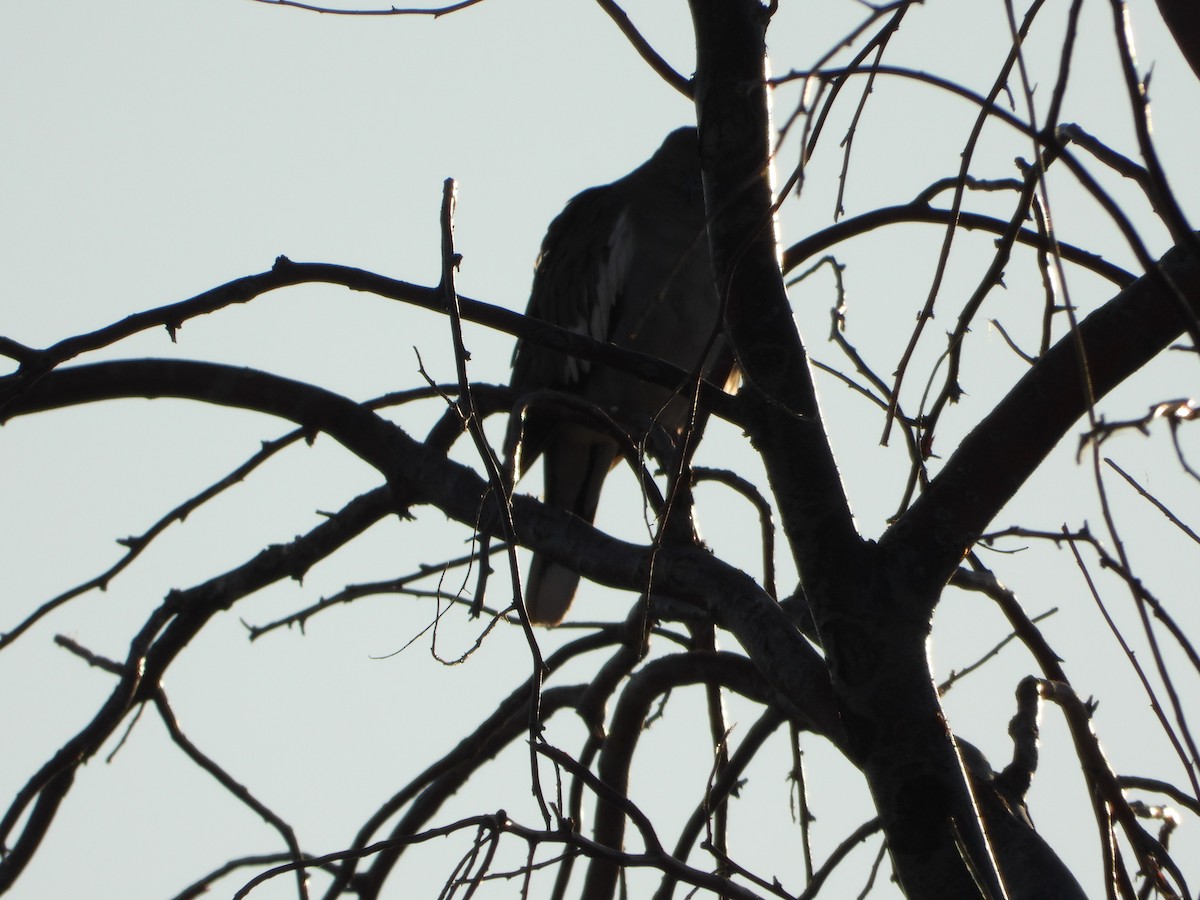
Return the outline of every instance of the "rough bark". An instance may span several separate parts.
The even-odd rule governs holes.
[[[763,83],[767,10],[755,1],[692,0],[698,47],[696,100],[717,284],[727,297],[726,322],[749,386],[741,399],[754,410],[750,432],[763,456],[824,651],[850,757],[863,769],[878,809],[897,874],[909,898],[1083,896],[1078,884],[1043,841],[976,778],[973,791],[935,691],[926,646],[933,611],[947,578],[985,525],[1086,408],[1072,337],[1052,350],[950,461],[931,489],[877,545],[862,541],[855,531],[825,435],[803,345],[795,329],[779,272],[771,216],[767,161],[768,109]],[[1181,307],[1159,279],[1151,276],[1125,292],[1081,329],[1084,345],[1094,346],[1099,360],[1091,374],[1093,394],[1102,394],[1149,359],[1184,328]],[[1042,402],[1044,416],[1033,439],[1007,418],[1019,414],[1025,424],[1033,402]],[[1130,314],[1140,307],[1154,320],[1128,334]],[[1194,296],[1192,271],[1177,272],[1185,296]]]

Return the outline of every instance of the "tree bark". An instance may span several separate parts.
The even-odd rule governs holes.
[[[765,35],[770,13],[755,0],[691,0],[698,50],[695,92],[715,274],[726,305],[725,321],[747,385],[738,399],[752,407],[750,434],[763,457],[824,652],[850,756],[865,773],[882,821],[895,870],[909,898],[1002,897],[1008,895],[963,764],[942,711],[932,677],[926,645],[934,606],[951,569],[913,583],[909,578],[920,549],[864,542],[856,532],[823,425],[807,357],[786,296],[775,237],[768,158],[769,110],[765,82]],[[1082,897],[1082,893],[1053,854],[1021,853],[1013,865],[1036,868],[1012,897]],[[1010,819],[1011,814],[989,802],[989,813]]]

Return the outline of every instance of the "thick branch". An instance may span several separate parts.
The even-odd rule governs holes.
[[[20,362],[18,373],[0,381],[0,424],[7,418],[6,401],[17,386],[85,353],[115,345],[127,337],[161,327],[173,336],[188,320],[258,299],[267,293],[296,285],[321,283],[339,286],[443,314],[447,312],[443,290],[401,281],[358,268],[324,263],[297,263],[280,255],[271,270],[239,278],[185,300],[140,312],[90,333],[73,336],[44,349],[32,349],[0,336],[0,354]],[[461,318],[584,359],[604,363],[656,384],[676,388],[693,377],[687,372],[652,356],[599,341],[489,303],[459,295],[457,299]],[[701,385],[702,403],[715,414],[737,422],[732,398],[720,388],[706,383]]]
[[[627,794],[630,768],[646,718],[654,702],[663,694],[677,687],[693,684],[721,684],[761,702],[765,699],[762,683],[744,658],[736,654],[699,652],[673,655],[649,662],[633,677],[621,695],[614,714],[612,724],[600,755],[598,770],[603,782],[623,797]],[[597,805],[594,838],[598,843],[621,850],[625,826],[625,811],[602,801]],[[615,865],[597,857],[590,863],[582,895],[583,900],[605,900],[613,896],[619,872]]]
[[[87,365],[50,372],[17,393],[0,391],[0,406],[8,417],[89,402],[127,397],[178,397],[247,409],[292,420],[312,432],[323,431],[388,478],[399,512],[411,505],[430,504],[459,522],[495,533],[494,511],[480,502],[489,486],[475,471],[412,439],[398,426],[344,397],[313,386],[248,369],[186,361],[138,360]],[[842,733],[828,688],[824,662],[777,606],[749,576],[721,562],[703,548],[671,545],[658,548],[653,557],[653,591],[712,608],[718,624],[734,632],[752,659],[784,698],[788,714],[806,718],[817,732],[836,738]],[[611,538],[574,516],[521,495],[512,498],[514,519],[521,544],[578,566],[583,575],[599,583],[632,591],[644,590],[651,570],[651,550]]]
[[[1169,346],[1185,329],[1185,316],[1174,290],[1187,299],[1193,316],[1200,312],[1200,265],[1185,249],[1176,248],[1163,257],[1156,271],[1150,272],[1084,319],[1076,332],[1062,337],[966,437],[921,497],[888,532],[880,544],[925,590],[914,590],[913,597],[932,598],[985,528],[1087,409],[1089,395],[1098,400]],[[1086,382],[1080,352],[1086,360]]]
[[[693,0],[692,9],[697,35],[698,59],[695,91],[710,242],[717,284],[724,304],[726,324],[746,385],[740,397],[752,411],[747,430],[762,455],[780,511],[782,523],[809,595],[827,595],[826,582],[836,579],[835,569],[860,543],[823,425],[807,355],[796,328],[779,267],[769,163],[769,116],[765,86],[765,32],[768,12],[755,0],[732,2]]]
[[[892,560],[858,538],[823,428],[805,352],[785,297],[776,255],[767,156],[768,115],[764,78],[765,32],[769,11],[755,0],[691,0],[698,45],[696,95],[711,243],[718,286],[727,303],[725,319],[748,385],[746,392],[758,417],[749,430],[764,460],[827,658],[851,756],[865,773],[882,820],[896,872],[910,898],[1006,896],[964,771],[932,683],[925,646],[930,618],[914,608],[911,594],[925,586],[906,583]]]

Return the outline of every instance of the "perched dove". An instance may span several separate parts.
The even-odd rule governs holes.
[[[696,368],[717,322],[719,307],[707,241],[696,128],[681,128],[671,133],[648,161],[614,183],[586,190],[573,198],[548,228],[535,269],[527,315],[594,338],[661,358],[689,372]],[[512,385],[519,395],[544,388],[576,393],[609,414],[638,440],[653,427],[675,437],[685,424],[689,400],[618,370],[522,341],[514,353]],[[545,502],[593,522],[603,481],[617,460],[617,443],[569,417],[534,408],[526,420],[517,478],[540,454],[544,455]],[[580,575],[535,553],[524,590],[529,617],[536,624],[560,623],[572,601]],[[705,363],[704,373],[725,380],[730,368],[723,339]]]

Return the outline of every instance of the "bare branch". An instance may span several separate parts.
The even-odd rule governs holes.
[[[597,0],[598,5],[609,15],[637,52],[664,81],[690,100],[692,96],[691,81],[672,68],[639,32],[622,8],[613,0]]]
[[[254,2],[294,8],[317,13],[345,16],[428,16],[436,18],[482,3],[484,0],[467,0],[441,7],[423,8],[410,8],[392,7],[376,10],[362,10],[344,9],[306,4],[295,0],[254,0]]]

